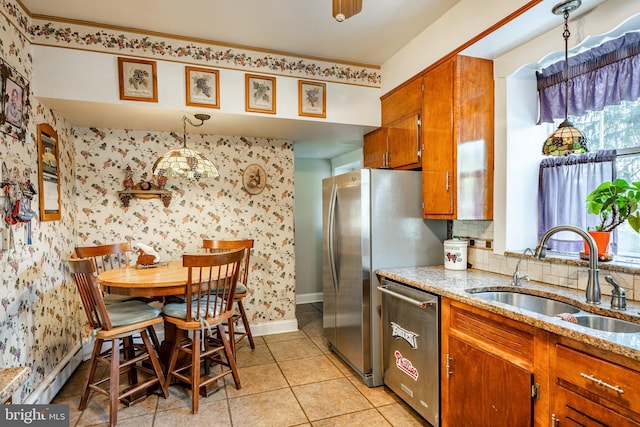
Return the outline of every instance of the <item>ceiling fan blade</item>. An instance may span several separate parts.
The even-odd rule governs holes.
[[[333,0],[333,14],[334,18],[340,12],[347,18],[355,15],[362,11],[362,0]]]

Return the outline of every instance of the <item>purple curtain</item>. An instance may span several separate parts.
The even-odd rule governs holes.
[[[613,40],[608,41],[587,51],[569,58],[569,116],[581,116],[587,111],[599,111],[608,105],[616,105],[623,101],[633,101],[640,98],[640,32],[632,32]],[[538,124],[545,122],[553,123],[554,119],[564,118],[565,108],[564,59],[547,67],[537,74],[539,102],[540,108]]]
[[[603,150],[601,151],[581,154],[546,158],[541,162],[539,172],[539,227],[538,234],[539,240],[548,229],[558,225],[573,225],[585,230],[598,224],[598,216],[587,213],[585,200],[588,194],[602,182],[615,179],[615,166],[616,150]],[[564,252],[578,252],[583,251],[583,239],[575,233],[567,232],[555,233],[549,240],[548,247],[554,250]],[[617,230],[613,230],[610,247],[613,253],[617,253]]]

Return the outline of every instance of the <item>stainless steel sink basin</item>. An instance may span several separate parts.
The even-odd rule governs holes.
[[[636,333],[640,332],[640,324],[630,322],[614,318],[590,314],[585,314],[583,315],[575,316],[579,325],[594,329],[610,332],[619,333]]]
[[[500,302],[540,314],[550,316],[554,316],[561,313],[567,313],[574,314],[580,312],[579,308],[569,304],[551,299],[534,295],[520,293],[507,291],[486,291],[472,293],[476,296]]]

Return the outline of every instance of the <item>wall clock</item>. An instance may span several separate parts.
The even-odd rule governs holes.
[[[253,195],[261,193],[264,189],[266,184],[266,174],[264,169],[262,166],[255,164],[250,164],[245,170],[243,174],[243,184],[244,188],[248,193]]]

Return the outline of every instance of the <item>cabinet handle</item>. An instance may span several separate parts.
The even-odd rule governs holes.
[[[553,415],[552,413],[551,420],[551,426],[554,427],[558,427],[559,425],[559,420],[554,413]]]
[[[589,380],[599,385],[603,386],[612,390],[620,394],[624,394],[624,390],[619,387],[612,385],[609,384],[604,381],[587,374],[583,373],[580,373],[580,376]]]
[[[446,378],[449,379],[453,373],[451,370],[451,357],[448,353],[446,356]]]
[[[449,191],[449,173],[447,170],[446,174],[445,185],[445,190],[448,191]]]

